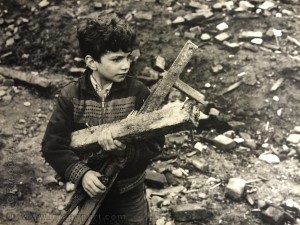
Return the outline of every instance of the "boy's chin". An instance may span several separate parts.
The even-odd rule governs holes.
[[[121,82],[125,80],[126,76],[119,76],[121,77],[116,77],[114,80],[114,82]]]

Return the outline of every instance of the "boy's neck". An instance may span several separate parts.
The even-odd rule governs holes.
[[[111,84],[113,83],[113,82],[100,76],[99,74],[95,73],[95,71],[93,71],[93,73],[91,75],[96,82],[99,86],[101,89],[102,90],[103,90]]]

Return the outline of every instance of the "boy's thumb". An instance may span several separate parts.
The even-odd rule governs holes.
[[[102,176],[99,172],[95,172],[95,174],[97,177],[101,177]]]

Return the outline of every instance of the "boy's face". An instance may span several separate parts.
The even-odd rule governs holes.
[[[99,76],[100,80],[104,82],[120,82],[124,80],[127,74],[130,67],[131,60],[130,57],[131,52],[124,52],[121,50],[117,51],[119,52],[110,52],[110,51],[103,55],[100,60],[95,62],[96,64],[96,70],[94,71],[96,76]]]

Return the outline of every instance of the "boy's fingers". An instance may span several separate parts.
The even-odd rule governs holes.
[[[101,181],[97,178],[93,180],[94,184],[97,189],[96,188],[97,192],[101,192],[101,193],[105,191],[106,190],[106,186],[100,182]]]
[[[121,142],[117,140],[114,140],[114,144],[117,146],[118,150],[124,150],[126,147],[126,145]]]
[[[107,136],[106,137],[108,149],[111,150],[115,148],[114,140],[113,140],[111,132],[109,132],[111,131],[107,132]]]
[[[103,146],[102,146],[104,150],[109,151],[113,149],[114,147],[113,139],[112,138],[111,133],[108,129],[108,131],[103,132]]]

